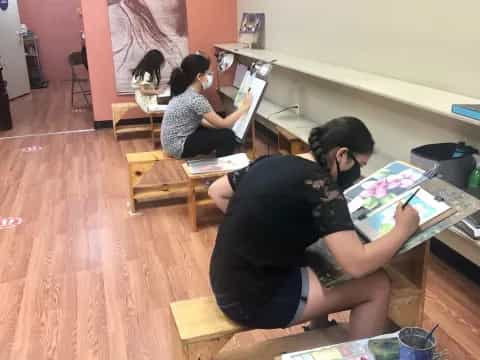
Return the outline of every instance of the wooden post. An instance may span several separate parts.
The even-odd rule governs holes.
[[[150,113],[149,116],[150,123],[151,129],[152,148],[153,151],[155,149],[155,145],[154,130],[154,125],[153,114]]]
[[[393,259],[386,269],[393,281],[391,299],[389,313],[389,318],[397,325],[401,327],[410,326],[421,326],[423,321],[426,290],[426,281],[429,257],[429,242],[427,242]]]
[[[188,194],[188,204],[189,216],[192,229],[193,232],[197,232],[198,230],[197,215],[196,196],[195,189],[195,185],[196,181],[194,179],[190,179],[189,183]]]

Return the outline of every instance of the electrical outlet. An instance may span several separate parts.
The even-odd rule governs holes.
[[[296,112],[297,116],[300,116],[301,114],[301,109],[300,104],[296,104],[295,106],[297,107],[293,110]]]

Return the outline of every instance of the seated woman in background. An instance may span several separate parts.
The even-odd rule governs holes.
[[[313,157],[309,159],[296,156],[273,156],[261,158],[248,167],[218,180],[208,190],[221,209],[226,209],[226,216],[219,229],[210,265],[210,280],[219,307],[232,320],[249,328],[284,328],[309,321],[314,328],[316,320],[324,319],[330,313],[351,309],[350,324],[350,335],[352,339],[369,337],[383,332],[387,316],[391,282],[382,267],[388,262],[407,239],[418,229],[419,215],[412,207],[398,207],[396,213],[396,226],[391,232],[374,242],[363,244],[355,231],[342,191],[360,177],[360,167],[366,165],[373,151],[374,141],[368,129],[358,118],[345,117],[333,120],[312,130],[309,141]],[[311,268],[304,265],[306,248],[322,237],[335,261],[354,279],[329,288],[323,286]]]
[[[161,106],[158,104],[157,97],[163,92],[159,89],[161,77],[161,71],[165,63],[165,59],[162,53],[158,50],[150,50],[143,58],[132,72],[133,77],[131,84],[135,91],[135,100],[144,112],[149,113],[161,112]]]
[[[177,158],[187,158],[202,154],[209,154],[215,151],[217,157],[229,155],[233,153],[237,144],[236,138],[231,128],[251,106],[252,98],[249,94],[242,105],[234,112],[225,118],[220,117],[214,110],[205,96],[200,93],[209,88],[213,83],[213,75],[209,70],[211,61],[206,57],[199,54],[193,54],[186,57],[179,68],[173,70],[169,84],[171,89],[172,97],[163,118],[161,130],[161,140],[163,149],[169,154]]]

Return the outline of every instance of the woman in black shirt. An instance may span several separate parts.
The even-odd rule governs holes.
[[[368,128],[359,120],[352,117],[337,118],[312,130],[309,141],[313,157],[309,159],[292,156],[272,156],[259,159],[248,167],[218,180],[209,188],[209,193],[226,215],[220,227],[211,260],[210,271],[211,284],[219,306],[228,317],[245,326],[253,328],[282,328],[321,318],[330,313],[351,309],[350,326],[351,338],[368,337],[382,333],[387,315],[390,287],[390,281],[381,267],[387,263],[401,246],[418,229],[419,219],[417,212],[411,207],[397,208],[395,229],[375,242],[363,244],[356,234],[342,191],[360,177],[360,167],[366,164],[373,151],[374,142]],[[305,249],[321,237],[341,267],[355,279],[331,288],[323,287],[312,270],[304,265]]]

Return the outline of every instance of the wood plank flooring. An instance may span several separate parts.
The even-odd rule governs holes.
[[[167,206],[141,209],[141,215],[130,217],[127,211],[128,181],[124,153],[150,150],[149,138],[116,142],[109,129],[92,133],[36,137],[0,141],[0,216],[21,216],[25,222],[14,229],[0,230],[0,360],[87,359],[180,359],[174,345],[175,329],[167,307],[171,301],[211,294],[208,279],[208,263],[216,232],[216,225],[203,226],[198,233],[190,233],[186,206],[180,203]],[[480,289],[440,261],[433,259],[428,279],[425,327],[440,322],[438,335],[442,348],[448,349],[450,359],[478,360],[480,321]],[[42,94],[47,99],[48,110],[41,110],[36,106],[13,110],[34,120],[44,111],[69,116],[64,102],[55,100],[55,96]],[[290,330],[260,331],[243,334],[235,338],[231,346],[243,346],[290,332],[299,332],[298,328]],[[30,145],[42,145],[44,150],[34,153],[21,153],[20,148]],[[73,117],[65,121],[73,127],[82,126],[81,121]],[[41,124],[29,124],[31,128],[41,129]]]
[[[47,89],[32,90],[31,94],[16,99],[11,102],[11,109],[13,126],[12,130],[0,132],[0,137],[6,137],[72,130],[89,129],[93,128],[93,114],[91,109],[81,109],[78,111],[72,111],[71,106],[71,99],[70,92],[71,82],[65,81],[51,81]],[[75,97],[75,102],[76,106],[84,106],[84,100],[82,96],[77,94]]]

